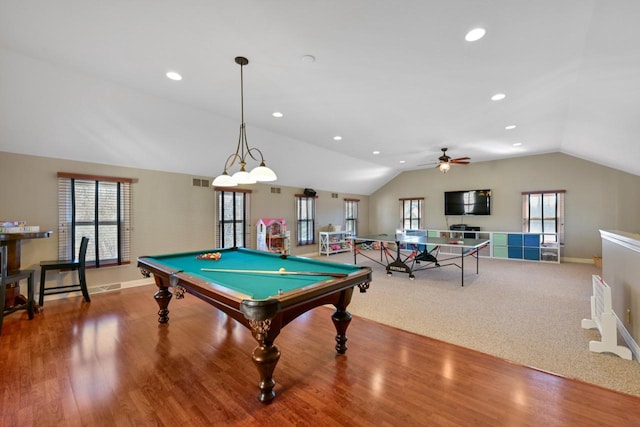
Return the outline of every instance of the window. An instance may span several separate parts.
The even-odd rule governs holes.
[[[77,257],[82,236],[86,236],[90,238],[86,256],[87,264],[97,267],[130,263],[131,197],[131,185],[132,179],[73,174],[60,172],[58,176],[59,239],[58,250],[60,259],[72,259]]]
[[[297,245],[310,245],[315,243],[315,196],[311,197],[300,195],[296,195],[297,241]]]
[[[555,235],[543,235],[542,243],[547,243],[556,242],[562,244],[564,243],[564,190],[555,190],[553,191],[548,191],[526,192],[522,193],[523,199],[523,231],[533,233],[557,233],[557,240]]]
[[[358,204],[359,200],[355,199],[345,199],[345,231],[349,232],[353,235],[357,235],[358,209]]]
[[[216,189],[217,209],[217,221],[216,246],[220,248],[242,247],[246,247],[249,240],[249,199],[250,191],[246,190],[235,190],[229,191]]]
[[[408,198],[406,199],[400,199],[401,219],[402,228],[406,230],[409,229],[420,229],[422,225],[423,198]]]

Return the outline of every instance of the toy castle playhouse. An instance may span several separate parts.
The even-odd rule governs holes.
[[[287,230],[286,221],[282,218],[260,218],[257,223],[257,243],[256,248],[261,251],[274,252],[274,253],[289,254],[290,246],[289,240],[290,234]]]

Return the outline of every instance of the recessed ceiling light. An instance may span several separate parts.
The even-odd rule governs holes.
[[[273,115],[273,117],[279,118],[283,117],[283,113],[279,112],[275,112],[271,115]]]
[[[336,136],[335,136],[332,138],[336,141],[338,141],[342,140],[342,137],[338,135]]]
[[[502,93],[496,93],[498,94],[494,94],[491,98],[491,100],[496,101],[502,100],[506,98],[506,94]]]
[[[167,77],[172,80],[177,81],[178,81],[182,80],[182,76],[178,73],[173,71],[170,71],[166,73],[166,77]]]
[[[485,36],[486,32],[484,28],[475,28],[467,33],[465,37],[466,42],[467,41],[472,42],[479,40]]]
[[[380,153],[380,151],[373,151],[373,155],[379,155]]]
[[[404,164],[405,162],[405,160],[400,160],[399,163]]]
[[[507,130],[511,130],[516,128],[516,125],[507,125],[509,126],[505,126],[506,131]]]
[[[312,55],[306,55],[302,56],[302,62],[308,63],[312,63],[315,62],[316,58]]]
[[[513,143],[513,146],[518,147],[516,146],[520,146],[523,144],[520,142],[515,142],[517,143]]]

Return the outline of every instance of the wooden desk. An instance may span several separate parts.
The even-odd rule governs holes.
[[[7,247],[7,261],[8,275],[16,274],[21,268],[21,243],[24,239],[47,238],[51,236],[52,231],[45,231],[41,232],[7,233],[0,233],[0,245]],[[7,285],[5,301],[5,307],[10,308],[17,304],[15,299],[22,298],[19,293],[19,283],[12,283]]]

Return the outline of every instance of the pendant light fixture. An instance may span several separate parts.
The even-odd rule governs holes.
[[[241,119],[240,132],[237,147],[234,153],[229,156],[225,163],[223,173],[214,179],[212,186],[229,187],[237,186],[239,184],[252,184],[259,182],[273,181],[277,179],[275,172],[266,166],[262,152],[257,148],[253,147],[249,147],[246,136],[246,127],[244,119],[243,80],[243,67],[249,63],[248,59],[243,57],[236,57],[235,62],[240,65],[241,83]],[[246,172],[247,160],[259,161],[259,165],[249,172]],[[236,161],[241,169],[229,176],[230,169],[234,166]]]

